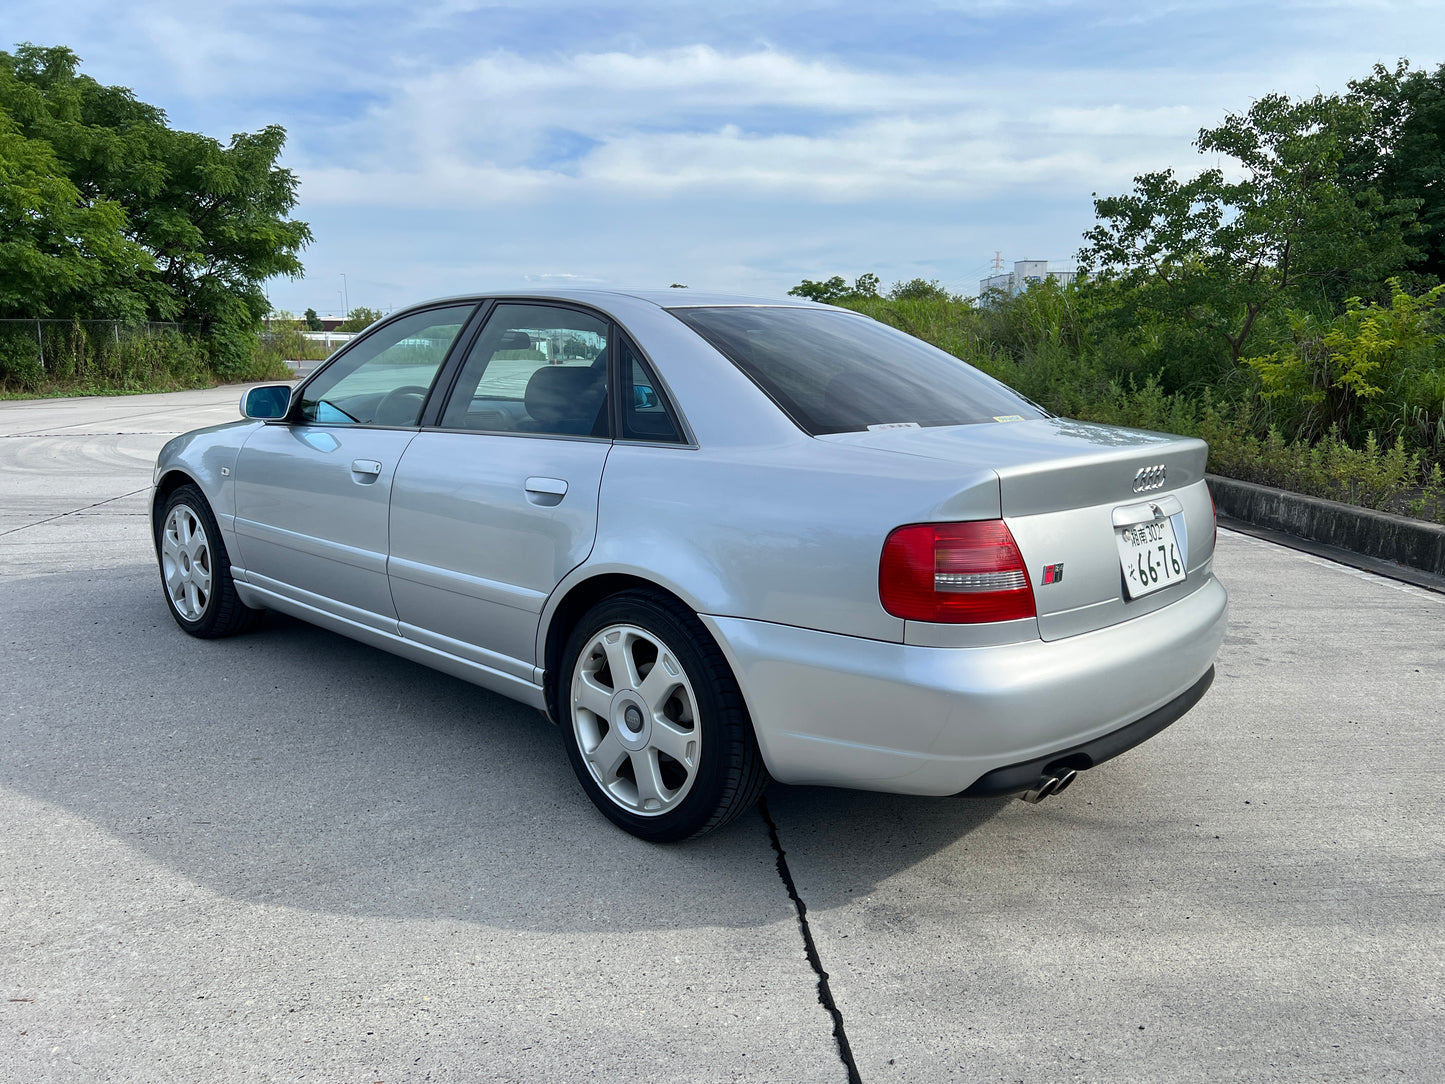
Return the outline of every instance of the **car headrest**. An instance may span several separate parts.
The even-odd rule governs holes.
[[[498,351],[532,350],[533,346],[531,338],[525,331],[515,330],[507,330],[502,333],[496,349]]]
[[[593,429],[605,392],[605,382],[589,366],[540,366],[530,377],[524,396],[526,412],[543,431],[573,435],[589,435]]]

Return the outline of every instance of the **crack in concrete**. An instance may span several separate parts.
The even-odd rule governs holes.
[[[138,436],[152,436],[175,435],[177,431],[170,429],[162,430],[126,430],[73,433],[50,431],[41,431],[7,434],[0,434],[0,440],[45,439],[84,440],[101,437],[137,435]]]
[[[61,520],[73,516],[85,514],[91,510],[113,502],[137,495],[148,491],[152,487],[146,486],[131,492],[122,494],[75,509],[6,530],[0,532],[0,538],[22,531]],[[137,513],[121,513],[132,515]]]
[[[800,931],[803,939],[806,957],[817,978],[818,1000],[833,1020],[833,1034],[840,1059],[845,1067],[849,1084],[863,1084],[851,1050],[842,1015],[831,993],[828,972],[824,969],[807,917],[807,908],[798,891],[786,860],[786,853],[781,844],[779,833],[764,796],[759,802],[759,811],[768,828],[770,840],[776,856],[776,868],[796,909]]]

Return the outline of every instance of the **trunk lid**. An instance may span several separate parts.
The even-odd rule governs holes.
[[[1033,587],[1041,637],[1052,640],[1100,628],[1159,609],[1197,589],[1204,582],[1212,555],[1212,508],[1204,481],[1207,445],[1193,438],[1052,418],[1027,421],[931,428],[895,428],[827,435],[818,439],[956,463],[962,476],[986,467],[999,478],[1002,514],[1020,548]],[[1129,600],[1117,540],[1118,525],[1167,517],[1183,552],[1186,575],[1182,581]]]

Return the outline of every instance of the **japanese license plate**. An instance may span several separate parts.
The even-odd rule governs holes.
[[[1184,580],[1186,574],[1184,553],[1179,545],[1171,518],[1159,517],[1150,522],[1116,528],[1116,539],[1127,597],[1133,599]]]

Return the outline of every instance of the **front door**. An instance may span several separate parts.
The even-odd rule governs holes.
[[[462,367],[437,429],[422,432],[406,449],[392,484],[389,578],[403,635],[530,682],[535,679],[535,643],[543,605],[562,577],[585,560],[595,540],[599,484],[611,444],[607,379],[608,323],[591,312],[554,305],[509,303],[496,306]]]
[[[416,436],[420,412],[443,361],[474,306],[453,305],[411,314],[377,328],[338,356],[305,385],[286,422],[262,425],[244,445],[235,467],[237,559],[250,583],[369,626],[396,631],[396,617],[386,573],[389,507],[394,475],[403,453]]]

